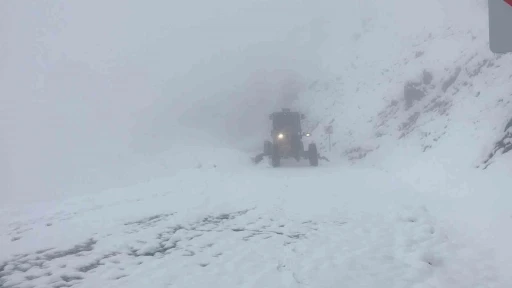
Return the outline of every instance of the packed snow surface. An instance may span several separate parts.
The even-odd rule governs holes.
[[[114,190],[94,195],[3,209],[1,213],[0,287],[503,287],[491,254],[483,248],[468,241],[447,222],[437,219],[429,210],[431,201],[389,173],[372,169],[345,168],[326,162],[316,168],[310,168],[306,163],[284,162],[282,168],[274,169],[265,161],[254,167],[241,155],[234,155],[230,161],[210,163],[177,172],[173,177],[164,178],[129,188]]]

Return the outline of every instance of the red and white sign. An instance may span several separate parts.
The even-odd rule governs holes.
[[[508,53],[512,52],[512,0],[488,0],[489,26],[489,36],[490,50],[494,53]]]
[[[333,126],[331,125],[327,126],[325,128],[325,133],[328,134],[333,134]]]

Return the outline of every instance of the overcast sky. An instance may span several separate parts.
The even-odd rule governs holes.
[[[1,197],[7,200],[66,193],[80,188],[74,179],[92,177],[91,172],[108,176],[112,171],[123,169],[121,163],[135,154],[155,154],[166,150],[185,136],[193,128],[241,149],[261,144],[260,134],[267,133],[267,114],[278,107],[290,104],[294,94],[310,81],[328,72],[328,54],[341,47],[332,46],[332,31],[336,31],[336,38],[344,39],[360,22],[355,10],[341,9],[338,1],[258,1],[254,0],[192,1],[157,0],[148,2],[131,0],[91,1],[25,1],[8,0],[0,2],[0,169],[2,176]]]

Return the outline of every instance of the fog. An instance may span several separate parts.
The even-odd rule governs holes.
[[[267,130],[269,113],[284,106],[293,106],[298,94],[312,80],[327,75],[333,58],[353,29],[360,24],[356,9],[341,9],[339,1],[267,1],[245,0],[207,1],[89,1],[10,1],[0,2],[0,143],[1,203],[48,199],[128,184],[116,182],[114,175],[146,157],[156,157],[180,142],[201,145],[221,145],[244,151],[250,151],[260,146]]]

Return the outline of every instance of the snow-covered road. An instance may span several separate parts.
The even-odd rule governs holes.
[[[234,167],[205,164],[200,168],[183,170],[173,177],[157,180],[129,188],[60,201],[37,204],[23,208],[1,210],[0,287],[281,287],[502,287],[489,254],[456,238],[456,232],[429,213],[429,203],[410,187],[397,181],[390,175],[380,171],[330,166],[326,164],[317,168],[293,165],[272,169],[264,162],[256,167],[240,165]]]

